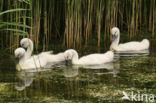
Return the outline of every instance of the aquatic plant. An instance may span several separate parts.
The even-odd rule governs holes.
[[[0,8],[0,31],[1,35],[0,33],[1,41],[1,48],[5,47],[9,47],[11,52],[14,48],[12,48],[12,46],[14,47],[18,47],[19,45],[19,37],[22,36],[28,36],[30,35],[29,30],[31,30],[31,26],[27,23],[27,21],[31,21],[31,17],[26,14],[30,12],[30,9],[26,7],[30,4],[26,4],[28,3],[23,1],[21,2],[20,0],[18,1],[13,1],[7,2],[7,0],[5,1],[2,0],[0,4],[2,8]],[[4,6],[7,4],[6,8],[5,9],[4,11]],[[15,4],[12,6],[10,5]]]

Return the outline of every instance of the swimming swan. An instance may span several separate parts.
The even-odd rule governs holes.
[[[25,59],[29,59],[31,57],[33,50],[33,43],[31,39],[27,38],[23,38],[20,42],[21,46],[27,49],[27,50],[25,54]],[[51,58],[47,61],[50,63],[52,63],[56,62],[54,63],[58,62],[65,61],[64,54],[63,53],[53,54],[53,51],[45,51],[47,52],[42,52],[42,56],[46,55],[45,56],[49,55],[50,52],[51,55],[50,56]]]
[[[52,65],[57,63],[60,62],[65,61],[64,54],[65,53],[59,53],[54,55],[50,53],[52,52],[48,51],[50,52],[43,52],[37,55],[34,55],[29,58],[25,57],[27,56],[26,53],[25,49],[21,48],[17,48],[14,53],[16,58],[20,59],[19,60],[18,64],[17,65],[17,69],[32,69],[36,68],[47,67],[47,65],[51,65],[52,67]]]
[[[112,38],[112,43],[110,47],[110,50],[121,51],[136,51],[149,49],[149,44],[150,46],[149,40],[145,39],[144,39],[140,42],[134,41],[122,44],[119,44],[120,36],[120,31],[117,27],[113,27],[111,30]]]
[[[19,61],[17,65],[16,66],[17,70],[24,70],[29,69],[40,68],[46,66],[49,60],[50,58],[51,60],[51,56],[50,52],[48,53],[43,53],[45,52],[38,54],[40,55],[35,55],[30,57],[29,59],[27,58],[26,57],[26,53],[25,49],[21,48],[17,48],[14,53],[17,60],[18,58],[19,60]]]
[[[102,64],[107,62],[111,62],[112,61],[114,57],[114,53],[111,51],[105,52],[107,53],[99,54],[92,54],[85,56],[84,56],[79,59],[78,54],[74,49],[68,49],[70,50],[66,50],[64,53],[64,56],[67,61],[70,60],[72,60],[72,64],[88,65]]]
[[[27,49],[26,53],[24,54],[26,55],[25,58],[27,59],[31,57],[33,50],[33,43],[31,39],[27,38],[23,38],[20,42],[20,44],[22,47]],[[47,52],[43,52],[41,53],[45,53],[45,54],[50,52],[52,55],[53,51],[45,51]]]

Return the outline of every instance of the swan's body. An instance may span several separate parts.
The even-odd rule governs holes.
[[[120,51],[136,51],[149,49],[149,44],[150,46],[149,40],[145,39],[144,39],[140,42],[134,41],[122,44],[119,44],[120,36],[120,32],[118,28],[117,27],[113,27],[115,28],[112,28],[111,32],[112,36],[112,43],[110,47],[111,50]]]
[[[105,52],[107,53],[99,54],[92,54],[85,56],[84,56],[79,59],[78,54],[75,50],[71,49],[67,50],[66,50],[64,54],[67,61],[68,60],[72,60],[72,64],[88,65],[103,64],[104,63],[111,62],[112,61],[114,57],[114,53],[111,51]]]
[[[50,54],[48,56],[48,53],[40,53],[42,54],[32,56],[29,58],[25,57],[27,56],[25,50],[22,48],[17,48],[15,51],[15,57],[19,59],[19,64],[18,62],[17,68],[18,70],[23,69],[21,70],[30,69],[39,68],[43,67],[48,63],[48,59],[46,58],[48,58]]]
[[[64,57],[63,53],[60,53],[54,56],[55,55],[53,55],[49,52],[43,52],[38,55],[31,56],[30,58],[25,57],[27,56],[25,50],[22,48],[17,48],[15,51],[15,57],[19,59],[19,62],[16,66],[17,70],[22,70],[20,69],[25,70],[39,68],[45,67],[47,64],[52,62],[54,62],[52,63],[57,62],[61,60],[65,60],[66,59],[62,59],[62,56]],[[61,58],[59,58],[60,56]]]

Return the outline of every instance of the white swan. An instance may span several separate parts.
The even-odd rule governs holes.
[[[85,56],[84,56],[79,59],[78,54],[75,50],[71,49],[67,50],[64,52],[65,59],[68,61],[68,60],[72,60],[72,64],[88,65],[102,64],[107,62],[111,62],[112,61],[114,57],[114,53],[111,51],[105,52],[107,53],[99,54],[92,54]]]
[[[33,50],[33,43],[31,39],[27,38],[23,38],[20,42],[20,44],[22,47],[27,49],[26,54],[25,52],[26,57],[25,55],[26,59],[27,59],[31,57]],[[53,53],[53,51],[45,51],[47,52],[43,52],[41,53],[46,53],[44,54],[51,52],[49,53]]]
[[[15,56],[18,60],[19,58],[19,61],[17,65],[16,66],[17,70],[20,70],[18,71],[23,70],[32,69],[36,68],[40,68],[46,66],[49,60],[50,58],[51,60],[51,56],[50,52],[48,53],[41,53],[38,55],[31,56],[30,58],[26,58],[26,54],[25,49],[21,48],[17,48],[14,53],[15,53]]]
[[[49,52],[43,52],[37,55],[31,56],[30,58],[26,58],[26,53],[25,49],[21,48],[17,48],[14,53],[15,53],[15,57],[19,59],[19,61],[17,65],[16,66],[17,70],[20,70],[18,71],[22,70],[35,69],[35,68],[39,69],[43,67],[46,67],[48,65],[52,65],[61,61],[65,60],[64,55],[63,53],[58,53],[60,54],[53,55]]]
[[[27,49],[27,50],[25,54],[25,59],[27,59],[31,58],[31,57],[33,50],[33,43],[31,39],[27,38],[23,38],[20,42],[21,46]],[[63,53],[53,54],[52,56],[53,51],[45,51],[47,52],[42,52],[42,56],[46,55],[45,56],[49,55],[49,53],[51,53],[50,57],[52,58],[49,58],[48,62],[51,63],[52,63],[56,62],[54,63],[58,62],[65,61],[64,54]]]
[[[112,43],[110,47],[110,50],[121,51],[136,51],[149,49],[149,44],[150,46],[149,40],[145,39],[144,39],[140,42],[134,41],[122,44],[119,44],[120,36],[120,31],[117,27],[113,27],[111,30],[112,38]]]

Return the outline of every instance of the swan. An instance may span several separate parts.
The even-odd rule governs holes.
[[[26,53],[25,49],[21,48],[17,48],[14,53],[15,54],[15,58],[18,59],[19,59],[19,61],[17,65],[16,66],[17,70],[20,70],[18,71],[23,70],[32,69],[36,68],[40,68],[46,66],[48,62],[51,57],[50,51],[49,53],[43,53],[45,52],[38,54],[40,55],[36,55],[32,56],[29,58],[25,57],[27,56]]]
[[[20,44],[22,47],[27,49],[26,53],[25,54],[25,59],[27,59],[31,58],[31,57],[33,50],[33,43],[31,39],[27,38],[23,38],[20,42]],[[50,57],[52,58],[49,58],[48,62],[51,63],[52,63],[56,62],[54,63],[58,62],[65,61],[64,55],[62,51],[62,53],[54,54],[53,55],[53,51],[44,51],[46,52],[42,52],[42,56],[46,55],[44,56],[46,56],[50,54],[51,54]]]
[[[26,54],[25,52],[26,57],[25,55],[26,59],[31,57],[33,50],[33,43],[31,39],[27,38],[23,38],[20,42],[20,44],[22,47],[27,49]],[[47,51],[43,53],[46,53],[44,54],[51,52],[49,53],[53,53],[53,51]]]
[[[64,52],[64,56],[66,60],[67,61],[71,60],[72,62],[72,64],[87,65],[104,64],[102,63],[111,62],[112,61],[114,57],[114,53],[111,51],[105,52],[107,53],[99,54],[92,54],[85,56],[84,56],[80,58],[79,59],[78,54],[76,50],[72,49],[69,49]]]
[[[21,48],[17,48],[14,53],[15,54],[15,58],[19,60],[18,65],[17,63],[16,67],[18,71],[23,70],[28,70],[38,68],[36,69],[40,68],[44,67],[43,68],[47,66],[48,65],[52,65],[58,62],[65,60],[64,58],[64,54],[63,53],[59,53],[55,55],[52,55],[51,52],[43,52],[37,55],[34,55],[29,58],[26,57],[26,53],[25,49]]]
[[[112,38],[112,43],[110,47],[110,50],[121,51],[136,51],[149,49],[149,44],[150,46],[149,40],[145,39],[144,39],[140,42],[134,41],[122,44],[119,44],[120,36],[120,32],[119,28],[115,27],[114,26],[111,30]]]

